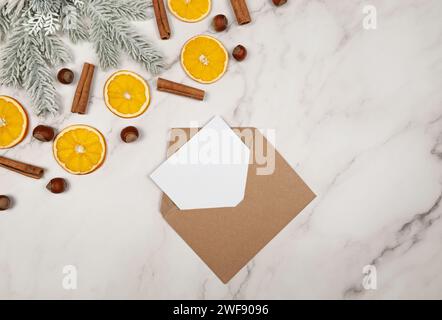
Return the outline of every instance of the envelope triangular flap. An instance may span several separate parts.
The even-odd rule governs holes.
[[[249,165],[246,189],[244,200],[235,208],[220,208],[189,210],[179,210],[167,196],[163,194],[161,212],[168,223],[225,284],[237,273],[298,214],[314,199],[315,195],[307,185],[274,148],[271,144],[267,144],[267,140],[256,128],[234,128],[239,133],[243,130],[254,130],[253,143],[249,146],[253,154],[255,146],[255,140],[259,138],[267,145],[267,152],[275,151],[275,169],[271,175],[257,175],[257,170],[260,166],[255,161]],[[189,133],[191,129],[184,129]]]

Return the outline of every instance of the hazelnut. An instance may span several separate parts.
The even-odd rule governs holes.
[[[228,25],[228,20],[226,16],[222,14],[217,14],[213,19],[213,20],[212,24],[215,31],[220,32],[225,31]]]
[[[286,0],[272,0],[274,4],[274,5],[279,6],[280,6],[286,3],[288,1]]]
[[[55,194],[59,194],[64,192],[65,191],[67,187],[67,183],[65,179],[61,178],[54,178],[47,184],[46,188],[50,191]]]
[[[65,68],[64,68],[60,70],[57,75],[57,79],[58,79],[60,83],[65,84],[70,84],[73,82],[74,78],[74,74],[72,70]]]
[[[55,135],[55,132],[53,128],[48,126],[40,125],[33,130],[33,137],[43,142],[47,142],[52,141]]]
[[[126,143],[130,143],[136,141],[139,137],[139,132],[137,128],[132,126],[131,126],[124,128],[121,132],[121,139]]]
[[[4,195],[0,195],[0,211],[3,211],[8,210],[11,206],[11,201],[9,197]]]
[[[240,45],[239,45],[235,47],[233,51],[233,57],[238,61],[243,61],[247,56],[247,50],[244,46]]]

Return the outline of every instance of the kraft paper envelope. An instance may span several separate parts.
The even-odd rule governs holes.
[[[251,161],[248,168],[245,197],[236,207],[203,209],[181,210],[163,193],[161,212],[165,220],[223,282],[226,283],[232,278],[315,198],[315,194],[300,177],[257,129],[253,128],[237,128],[234,129],[250,149],[251,158],[254,158],[256,146],[264,144],[266,154],[274,152],[275,156],[274,169],[273,173],[265,175],[258,174],[263,166]],[[189,141],[191,129],[172,129],[172,137],[177,137],[175,130],[185,130]],[[241,133],[246,130],[254,132],[252,137],[244,138]]]

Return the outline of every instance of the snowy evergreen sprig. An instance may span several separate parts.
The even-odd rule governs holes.
[[[28,75],[24,80],[23,86],[27,90],[33,102],[37,116],[46,113],[56,113],[58,110],[58,105],[56,99],[56,90],[54,86],[53,75],[44,58],[38,50],[39,43],[32,37],[31,44],[31,50],[29,53],[29,59],[26,59],[25,66],[25,71]]]
[[[70,55],[60,36],[65,33],[73,43],[85,40],[93,42],[101,66],[105,69],[118,66],[122,50],[126,52],[130,57],[139,62],[150,72],[157,73],[164,67],[162,55],[153,47],[151,43],[132,28],[129,21],[144,20],[149,17],[149,8],[152,4],[150,0],[0,0],[0,42],[7,40],[0,53],[0,85],[26,88],[34,104],[35,112],[39,115],[56,112],[58,108],[54,79],[53,68],[69,61]]]
[[[51,67],[65,63],[70,59],[70,54],[66,49],[62,41],[54,35],[47,36],[43,34],[35,35],[26,31],[26,27],[23,21],[19,21],[23,23],[17,23],[11,31],[11,35],[10,40],[3,49],[0,62],[2,66],[2,71],[0,74],[0,84],[8,86],[25,88],[33,102],[34,108],[37,115],[41,115],[47,113],[55,113],[58,109],[58,104],[56,100],[56,90],[54,84],[54,76],[52,72]]]
[[[58,13],[54,12],[47,13],[29,13],[29,19],[24,24],[29,34],[37,35],[43,31],[45,35],[49,35],[53,34],[60,29],[60,22]]]
[[[62,24],[61,28],[63,32],[67,34],[71,41],[75,44],[81,41],[88,40],[89,36],[88,30],[86,24],[82,23],[84,16],[81,11],[84,6],[83,1],[75,0],[73,4],[66,4],[62,9],[61,14]]]
[[[28,0],[0,0],[0,8],[3,8],[6,14],[12,17],[13,16],[17,16],[21,14],[23,9],[25,9],[27,5]]]
[[[157,73],[164,67],[162,56],[158,51],[153,48],[152,44],[137,33],[133,29],[122,17],[115,17],[112,13],[118,5],[120,12],[126,8],[116,1],[102,0],[95,0],[86,4],[85,11],[91,18],[91,40],[95,44],[95,48],[100,60],[101,67],[105,69],[115,67],[119,64],[120,56],[120,51],[123,50],[129,54],[133,59],[142,63],[149,72]],[[143,12],[147,12],[147,7],[140,6],[143,10]],[[142,1],[129,1],[132,3]],[[128,13],[129,6],[125,9]]]
[[[6,12],[6,10],[7,9],[4,8],[0,9],[0,41],[4,41],[4,40],[9,29],[10,24],[10,20],[9,16]]]

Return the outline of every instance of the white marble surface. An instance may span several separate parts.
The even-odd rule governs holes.
[[[442,209],[440,205],[442,194],[442,3],[438,0],[342,1],[289,0],[287,5],[276,9],[268,0],[249,1],[254,22],[246,26],[236,26],[228,1],[215,1],[211,16],[224,12],[232,23],[228,31],[217,35],[229,50],[240,42],[250,50],[249,58],[243,63],[231,62],[226,76],[218,83],[205,87],[210,94],[204,103],[153,91],[153,103],[146,114],[134,120],[124,120],[116,117],[105,108],[101,91],[105,80],[114,70],[98,71],[88,116],[72,115],[69,110],[75,86],[58,86],[64,108],[59,117],[48,119],[31,118],[31,127],[44,122],[61,129],[71,124],[82,123],[93,125],[105,133],[110,151],[104,166],[94,174],[82,177],[69,176],[53,160],[50,144],[43,144],[28,137],[17,147],[0,154],[34,163],[47,169],[46,177],[38,182],[0,169],[0,193],[14,196],[16,206],[11,210],[0,214],[0,298],[60,298],[64,299],[127,298],[143,299],[172,298],[242,299],[341,298],[442,298]],[[165,222],[159,213],[160,191],[147,177],[164,159],[168,130],[173,127],[188,126],[191,122],[206,123],[213,115],[221,115],[232,125],[276,129],[276,147],[319,196],[244,269],[227,285],[222,284]],[[168,58],[169,68],[162,76],[191,85],[198,85],[185,76],[177,60],[181,46],[191,35],[210,32],[209,19],[195,24],[185,24],[170,16],[173,34],[170,41],[159,41],[153,20],[136,25],[156,42]],[[51,177],[66,176],[71,186],[68,193],[52,196],[44,187]],[[362,7],[374,3],[378,13],[378,29],[367,31],[362,28]],[[62,287],[62,267],[74,264],[78,269],[78,288],[69,292]],[[120,143],[119,132],[126,125],[136,125],[142,129],[141,141],[130,145]],[[74,47],[75,60],[71,66],[78,71],[85,60],[97,62],[90,44]],[[364,291],[362,268],[370,263],[377,267],[378,290]],[[154,88],[155,78],[127,59],[121,67],[143,74]],[[0,93],[12,95],[29,107],[30,101],[24,92],[0,87]]]

